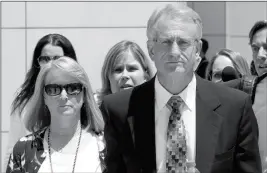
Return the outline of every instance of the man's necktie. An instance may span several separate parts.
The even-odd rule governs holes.
[[[181,114],[179,110],[179,108],[183,101],[182,100],[180,96],[173,96],[168,102],[168,106],[171,110],[171,114],[169,120],[167,133],[167,137],[166,168],[166,172],[169,173],[185,173],[186,171],[186,152],[187,154],[186,138],[185,127],[182,119],[181,118]]]

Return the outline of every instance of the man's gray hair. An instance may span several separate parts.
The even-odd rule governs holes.
[[[175,4],[168,4],[162,8],[159,8],[155,10],[149,19],[147,25],[147,36],[148,40],[153,40],[157,38],[158,31],[159,29],[157,28],[159,23],[162,22],[167,19],[172,21],[176,23],[180,23],[182,21],[191,22],[197,25],[198,31],[198,33],[196,33],[197,38],[199,41],[202,37],[202,21],[199,15],[192,9],[185,4],[187,3],[179,3]]]

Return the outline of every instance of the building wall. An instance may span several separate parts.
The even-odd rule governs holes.
[[[67,37],[72,43],[76,52],[79,63],[84,67],[88,75],[94,91],[101,87],[100,72],[104,58],[110,48],[119,41],[126,39],[131,40],[140,45],[147,55],[146,42],[146,25],[149,18],[155,8],[164,4],[178,2],[150,2],[145,2],[1,2],[1,17],[2,21],[1,30],[2,35],[1,42],[1,121],[1,131],[2,151],[1,156],[3,160],[8,140],[10,110],[10,106],[14,98],[16,91],[24,80],[27,71],[30,67],[34,49],[39,39],[43,36],[50,33],[60,33]],[[1,166],[3,172],[5,169]]]
[[[207,56],[209,59],[217,52],[222,48],[228,48],[241,53],[247,60],[250,63],[252,59],[252,54],[249,44],[248,46],[249,41],[248,36],[250,30],[254,23],[259,20],[266,20],[267,16],[266,14],[267,8],[267,2],[231,2],[220,1],[216,2],[188,2],[188,5],[198,12],[201,17],[203,21],[203,38],[206,38],[209,42],[210,48],[207,53]]]
[[[147,54],[146,43],[146,23],[153,10],[157,7],[170,2],[157,2],[153,1],[139,2],[134,2],[1,2],[1,50],[0,48],[1,57],[0,66],[1,70],[0,91],[1,99],[0,103],[1,117],[1,154],[2,162],[5,153],[8,137],[9,126],[10,106],[17,90],[24,80],[26,72],[30,67],[34,48],[39,39],[43,36],[50,33],[59,33],[65,35],[72,43],[76,51],[79,63],[84,67],[91,81],[92,86],[94,90],[99,89],[101,85],[100,76],[101,67],[105,56],[108,50],[116,43],[124,39],[128,39],[134,41],[140,45]],[[251,61],[251,51],[248,45],[248,31],[256,20],[266,19],[267,2],[187,2],[187,4],[200,14],[203,21],[203,37],[209,41],[210,48],[206,57],[210,58],[221,48],[229,48],[238,51],[247,58],[248,62]],[[6,169],[1,166],[3,172]]]

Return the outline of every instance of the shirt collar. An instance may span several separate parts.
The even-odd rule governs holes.
[[[186,107],[191,111],[193,110],[195,104],[194,103],[196,95],[196,78],[194,74],[192,78],[192,79],[188,85],[183,91],[178,94],[178,96],[180,96],[184,102]],[[162,110],[166,105],[169,100],[169,99],[174,95],[169,92],[160,84],[157,76],[156,75],[155,82],[155,105],[157,106],[158,110]]]

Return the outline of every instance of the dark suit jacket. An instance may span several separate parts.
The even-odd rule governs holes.
[[[240,90],[241,90],[241,78],[236,79],[232,80],[222,83],[226,86]]]
[[[220,85],[206,81],[197,76],[196,107],[196,166],[201,173],[261,173],[261,165],[258,144],[258,127],[249,97],[245,93]],[[139,173],[143,172],[148,173],[156,172],[155,128],[154,83],[155,78],[137,87],[104,97],[101,108],[106,125],[105,126],[104,134],[107,145],[107,152],[106,161],[108,173]]]

